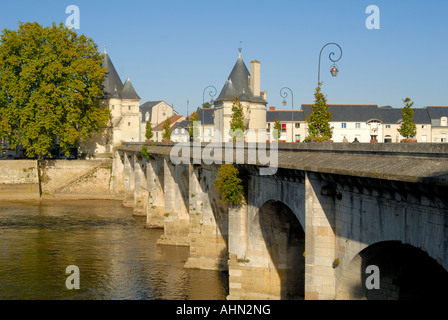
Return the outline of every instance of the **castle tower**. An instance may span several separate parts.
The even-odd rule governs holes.
[[[97,133],[85,142],[81,143],[79,150],[81,154],[91,158],[99,158],[112,156],[113,148],[119,145],[123,142],[130,142],[131,140],[138,141],[140,128],[139,119],[139,104],[141,100],[128,77],[124,85],[118,73],[115,68],[109,55],[105,49],[102,66],[106,69],[106,73],[104,81],[104,96],[100,99],[104,108],[108,107],[111,113],[111,120],[101,133]]]
[[[247,68],[243,60],[240,47],[239,56],[220,94],[215,102],[215,127],[221,134],[223,143],[229,141],[231,138],[229,134],[231,117],[232,117],[232,107],[235,97],[239,99],[243,107],[245,118],[245,123],[246,129],[250,129],[256,131],[266,129],[266,105],[267,105],[265,93],[260,91],[260,61],[253,61],[251,64],[251,73]],[[255,142],[259,137],[251,135],[247,137],[246,142]]]

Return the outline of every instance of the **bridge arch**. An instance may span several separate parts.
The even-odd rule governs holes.
[[[337,299],[342,300],[348,299],[397,300],[434,300],[447,299],[448,273],[438,262],[422,250],[414,246],[398,241],[384,241],[369,245],[355,255],[343,270],[337,270]],[[366,270],[370,266],[377,266],[379,271],[378,275],[379,289],[367,289],[366,280],[372,281],[372,278],[368,279],[372,274]]]
[[[305,246],[305,232],[297,217],[291,209],[283,202],[275,200],[269,200],[262,205],[250,223],[248,259],[253,259],[253,265],[264,268],[265,272],[264,278],[266,282],[264,286],[259,286],[264,288],[269,292],[261,292],[272,297],[277,297],[281,299],[304,299],[305,271],[305,260],[304,256]]]

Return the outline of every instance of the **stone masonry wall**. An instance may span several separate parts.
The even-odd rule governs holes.
[[[0,199],[10,200],[13,199],[37,199],[40,197],[37,161],[31,160],[23,160],[19,161],[15,160],[13,161],[0,161]]]

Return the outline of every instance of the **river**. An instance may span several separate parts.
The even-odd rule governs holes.
[[[145,228],[145,218],[132,216],[132,209],[123,207],[119,201],[89,201],[0,202],[0,300],[225,300],[228,293],[228,278],[225,272],[186,269],[183,267],[188,257],[189,251],[187,247],[160,246],[155,243],[164,231]],[[80,289],[68,290],[65,281],[72,275],[66,273],[67,266],[77,266],[79,270]]]

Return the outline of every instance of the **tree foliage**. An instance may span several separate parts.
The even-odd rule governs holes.
[[[233,139],[234,143],[235,141],[244,139],[244,132],[246,128],[244,124],[244,114],[242,105],[239,99],[235,98],[232,105],[232,116],[230,124],[230,135]]]
[[[219,168],[218,172],[218,176],[214,183],[216,189],[220,192],[222,201],[231,205],[240,205],[244,200],[244,189],[242,183],[242,181],[239,177],[239,171],[234,165],[230,164],[224,164]]]
[[[315,102],[312,106],[313,112],[306,119],[308,126],[308,131],[309,135],[306,139],[306,141],[327,141],[331,139],[333,135],[332,130],[330,126],[330,122],[332,119],[332,115],[329,111],[326,98],[321,91],[321,84],[320,82],[314,94],[315,98]]]
[[[199,137],[199,130],[198,126],[199,118],[199,112],[200,108],[197,108],[199,109],[190,116],[191,124],[189,125],[188,132],[190,138],[192,137],[196,138]]]
[[[402,136],[406,138],[405,141],[408,141],[410,137],[415,137],[417,133],[417,129],[415,124],[414,121],[413,116],[415,112],[415,108],[413,109],[412,107],[414,104],[408,96],[407,98],[403,99],[403,102],[405,106],[401,108],[402,112],[402,116],[403,120],[402,124],[398,130],[401,135]]]
[[[170,142],[171,140],[171,125],[169,117],[165,122],[163,126],[163,132],[162,137],[164,142]]]
[[[146,128],[145,136],[147,140],[151,140],[152,139],[154,135],[152,129],[152,125],[150,121],[148,121],[146,122],[146,126],[145,130]]]
[[[274,123],[274,127],[273,138],[276,140],[280,139],[281,135],[281,124],[278,118],[276,118]]]
[[[103,82],[106,71],[101,65],[103,58],[92,39],[79,35],[62,24],[43,27],[36,23],[19,24],[18,31],[5,29],[1,35],[0,52],[0,137],[7,138],[13,148],[19,144],[26,148],[29,157],[50,155],[50,150],[58,139],[62,149],[67,154],[70,147],[79,145],[79,142],[88,138],[95,132],[101,132],[110,119],[110,110],[102,105],[98,98],[104,96]]]

